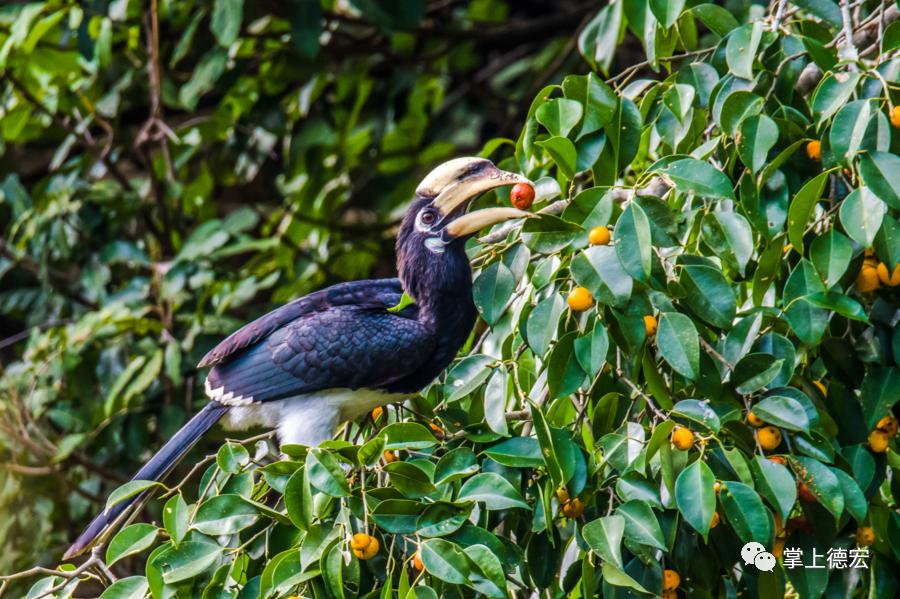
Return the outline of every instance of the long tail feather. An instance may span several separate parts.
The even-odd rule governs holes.
[[[222,416],[229,408],[215,401],[209,403],[185,425],[133,476],[131,480],[145,480],[160,481]],[[117,519],[125,512],[127,508],[140,499],[141,494],[115,505],[97,515],[63,556],[65,561],[80,554],[103,538],[118,524]]]

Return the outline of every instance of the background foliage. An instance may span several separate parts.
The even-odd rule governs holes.
[[[187,2],[20,3],[0,8],[3,165],[0,256],[3,373],[0,427],[3,571],[56,563],[65,545],[96,510],[141,488],[132,484],[111,493],[203,400],[195,362],[217,339],[272,306],[337,280],[391,274],[393,228],[419,177],[443,158],[477,151],[537,181],[539,218],[471,242],[481,322],[457,363],[420,396],[342,431],[341,439],[315,451],[292,446],[276,461],[265,439],[226,443],[211,437],[146,511],[78,574],[6,580],[32,597],[100,594],[109,597],[442,596],[528,594],[624,597],[661,594],[664,567],[680,572],[683,596],[894,596],[900,547],[897,440],[882,452],[868,437],[900,399],[898,288],[857,277],[882,262],[889,273],[900,260],[900,191],[897,117],[900,29],[895,3],[815,1],[711,4],[625,0],[609,3],[541,3],[381,1]],[[756,571],[739,560],[741,544],[755,539],[770,549],[852,547],[861,526],[875,532],[868,569]],[[349,535],[362,530],[378,538],[381,551],[370,561],[351,557]],[[747,420],[749,410],[783,435],[776,447],[764,451]],[[567,307],[565,296],[575,284],[589,289],[596,303],[581,313]],[[692,429],[696,443],[680,450],[668,441],[675,424]],[[588,231],[601,225],[612,229],[612,244],[589,246]],[[655,335],[647,335],[647,315],[659,321]],[[417,548],[425,570],[411,566]],[[506,202],[503,191],[482,203]]]

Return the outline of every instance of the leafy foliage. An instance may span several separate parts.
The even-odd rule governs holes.
[[[893,596],[900,557],[896,424],[889,417],[900,399],[899,288],[890,277],[899,260],[897,6],[862,1],[852,13],[829,1],[732,6],[635,0],[612,2],[584,20],[573,41],[588,66],[535,93],[518,138],[489,140],[482,153],[536,181],[538,218],[517,229],[503,227],[471,242],[476,304],[483,318],[457,362],[419,396],[345,429],[343,437],[315,449],[288,445],[274,462],[266,439],[226,443],[181,481],[164,489],[162,515],[122,529],[108,545],[107,563],[141,563],[104,592],[104,597],[276,597],[294,594],[379,597],[496,596],[547,588],[552,596],[651,596],[663,592],[664,568],[677,571],[687,596]],[[5,408],[17,414],[53,463],[115,457],[123,437],[147,435],[144,406],[163,396],[171,412],[160,424],[164,433],[184,416],[171,400],[195,385],[190,363],[261,290],[278,302],[324,282],[333,263],[341,276],[360,276],[372,267],[356,243],[342,261],[342,231],[326,232],[335,206],[344,206],[352,164],[362,164],[377,129],[359,115],[367,92],[382,82],[341,73],[333,87],[311,83],[267,114],[257,103],[283,82],[277,76],[244,79],[241,62],[264,56],[270,36],[290,36],[300,56],[318,55],[319,2],[292,4],[300,17],[250,19],[248,3],[219,0],[205,13],[168,13],[195,35],[208,26],[211,42],[181,86],[162,86],[164,104],[191,112],[215,96],[208,125],[186,121],[169,150],[144,153],[158,178],[118,181],[110,153],[58,159],[54,176],[30,191],[13,175],[3,184],[15,269],[32,267],[43,288],[17,287],[3,296],[6,313],[30,312],[38,325],[5,380]],[[415,179],[400,172],[438,160],[464,144],[421,146],[428,119],[443,102],[440,79],[424,77],[408,87],[407,114],[381,132],[378,171],[388,206],[401,206]],[[98,95],[100,64],[50,76],[10,50],[7,68],[28,83],[50,85],[37,114],[24,82],[10,90],[28,113],[16,137],[3,131],[11,150],[57,126],[47,117]],[[871,548],[866,570],[785,568],[763,573],[740,560],[741,545],[757,540],[780,558],[785,547],[854,549],[858,540]],[[220,179],[255,180],[274,146],[273,126],[282,131],[286,164],[276,183],[285,200],[267,212],[233,208],[220,218],[213,200]],[[46,27],[51,14],[20,7],[10,13],[9,48],[72,32],[82,22],[71,6]],[[412,1],[402,17],[365,2],[361,18],[393,33],[392,45],[423,25],[421,5]],[[140,238],[112,235],[99,252],[78,235],[84,227],[127,232],[154,198],[154,187],[163,190]],[[69,62],[101,60],[113,20],[97,17],[91,59],[70,48]],[[61,574],[35,583],[32,596],[58,585],[57,596],[72,596],[76,582]],[[358,532],[374,537],[378,553],[362,561],[349,539]],[[616,69],[616,52],[639,43],[647,60]],[[196,224],[188,236],[166,226],[163,207]],[[589,245],[589,231],[603,225],[613,230],[610,244]],[[168,138],[162,121],[150,119],[146,134],[157,144]],[[591,292],[588,307],[565,299],[575,285]],[[341,118],[312,117],[311,102],[339,111]],[[78,276],[54,271],[57,261],[81,264]],[[281,56],[269,67],[276,73],[301,68]],[[109,495],[112,503],[142,489],[132,483]],[[468,12],[502,10],[503,4],[470,2]],[[205,176],[200,192],[181,180]],[[81,491],[95,493],[96,480],[86,479]],[[218,97],[226,71],[232,85]],[[180,63],[178,42],[168,64]]]

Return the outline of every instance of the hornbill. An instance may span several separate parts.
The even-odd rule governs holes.
[[[200,361],[198,368],[211,367],[204,385],[210,401],[135,474],[132,480],[161,480],[211,426],[222,419],[225,429],[242,430],[257,426],[276,429],[280,443],[314,446],[332,437],[339,423],[359,417],[378,406],[401,400],[422,389],[445,369],[470,334],[476,318],[470,266],[464,248],[466,238],[489,225],[533,215],[514,208],[488,208],[467,213],[469,202],[484,192],[505,185],[530,182],[523,176],[501,170],[488,160],[480,158],[456,158],[437,167],[422,180],[400,226],[396,244],[398,278],[346,282],[303,296],[245,325],[216,346]],[[116,504],[96,517],[66,552],[64,560],[75,556],[109,536],[128,506],[140,497]],[[414,301],[401,303],[404,293]]]

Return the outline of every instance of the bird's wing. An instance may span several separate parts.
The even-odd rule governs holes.
[[[365,280],[341,283],[297,299],[245,325],[225,339],[205,355],[197,367],[202,368],[225,362],[240,355],[240,351],[253,345],[264,339],[280,328],[299,318],[336,307],[349,305],[364,308],[382,308],[396,305],[402,296],[403,290],[399,280],[395,279]]]
[[[345,304],[305,314],[273,331],[265,338],[245,348],[225,362],[216,365],[208,375],[207,387],[210,397],[231,405],[269,401],[331,388],[382,388],[416,371],[435,351],[435,338],[419,322],[404,315],[387,312],[384,308]]]

